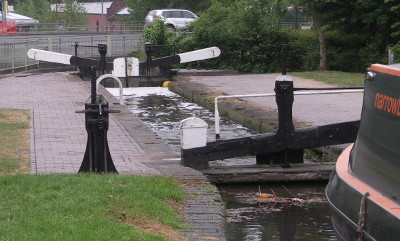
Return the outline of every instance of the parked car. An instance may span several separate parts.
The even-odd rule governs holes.
[[[188,10],[178,9],[162,9],[158,10],[153,10],[148,13],[145,19],[145,22],[146,26],[151,26],[155,19],[160,18],[164,20],[169,27],[176,29],[183,29],[187,28],[188,23],[193,21],[199,17],[194,14],[194,13]]]

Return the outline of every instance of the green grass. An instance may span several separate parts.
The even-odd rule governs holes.
[[[351,73],[336,71],[326,71],[322,72],[318,71],[312,71],[308,72],[298,72],[288,73],[293,76],[300,77],[308,79],[312,79],[330,84],[337,86],[344,87],[364,86],[364,78],[365,74],[363,73]]]
[[[0,109],[0,174],[22,174],[29,173],[29,112],[24,110]]]
[[[26,175],[0,176],[0,240],[137,240],[169,240],[164,234],[173,230],[185,228],[183,223],[172,206],[184,200],[184,192],[180,184],[175,179],[161,176],[153,177],[110,175],[78,174],[74,175]],[[147,227],[159,226],[166,232],[156,233]]]

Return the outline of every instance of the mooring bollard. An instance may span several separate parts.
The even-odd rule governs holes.
[[[96,86],[96,67],[90,67],[91,75],[91,90],[90,103],[85,103],[85,110],[75,112],[78,113],[85,113],[85,125],[88,135],[86,150],[82,164],[78,172],[81,173],[89,172],[100,173],[118,173],[112,160],[108,145],[107,136],[107,132],[109,128],[109,113],[118,113],[118,110],[109,110],[109,106],[107,101],[103,95],[97,95]]]

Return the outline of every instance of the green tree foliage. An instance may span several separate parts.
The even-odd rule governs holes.
[[[39,20],[39,22],[44,23],[52,23],[55,17],[54,15],[55,13],[51,11],[50,6],[51,5],[48,1],[44,0],[18,0],[16,3],[15,8],[15,12],[35,19]]]
[[[62,18],[66,21],[67,27],[72,27],[77,25],[78,24],[84,24],[87,22],[87,18],[85,10],[83,6],[82,6],[74,0],[65,0],[64,3]]]
[[[392,47],[395,51],[396,52],[396,56],[400,56],[400,21],[398,18],[391,26],[393,31],[392,36],[393,37],[397,40]],[[389,4],[393,4],[390,6],[392,6],[390,10],[396,16],[400,16],[400,3],[396,0],[385,0],[385,3]],[[400,57],[397,57],[397,62],[400,62]],[[396,3],[397,1],[397,5]]]
[[[13,6],[14,5],[18,2],[15,0],[8,0],[8,4]]]
[[[168,45],[173,44],[173,40],[174,34],[168,26],[160,19],[156,19],[153,24],[152,27],[146,28],[144,34],[145,42],[148,43],[159,45]],[[173,48],[172,46],[170,47],[161,47],[154,49],[154,51],[152,57],[155,58],[168,56],[173,54]]]
[[[63,14],[59,15],[55,12],[51,11],[50,5],[56,2],[60,1],[35,0],[17,0],[15,8],[16,13],[18,13],[39,20],[40,23],[54,23],[58,20],[62,20],[66,22],[68,27],[74,26],[77,24],[85,24],[87,21],[87,17],[84,8],[75,1],[73,0],[64,0]]]
[[[283,10],[274,8],[268,2],[255,0],[240,0],[229,4],[225,4],[217,1],[212,2],[211,7],[201,15],[201,17],[190,25],[193,32],[189,34],[181,34],[178,39],[180,51],[188,51],[201,48],[216,46],[221,49],[221,56],[215,59],[191,64],[191,67],[214,68],[218,67],[221,68],[236,69],[242,72],[262,73],[280,71],[281,61],[281,44],[289,42],[288,33],[282,30],[276,22],[278,14],[275,12]]]
[[[321,40],[316,31],[303,31],[283,30],[277,25],[282,16],[290,16],[285,7],[295,5],[300,6],[302,13],[311,15],[310,2],[314,3],[315,17],[320,24],[320,32],[324,34],[325,42],[326,68],[332,70],[362,72],[373,63],[386,63],[386,52],[389,47],[395,49],[400,57],[400,22],[398,18],[400,11],[400,5],[397,0],[378,1],[374,0],[274,0],[212,0],[209,8],[201,13],[199,19],[191,24],[192,33],[182,33],[176,34],[171,42],[177,41],[180,52],[213,46],[221,47],[222,53],[219,58],[196,63],[192,63],[190,67],[209,68],[227,68],[256,73],[278,71],[280,70],[280,47],[282,43],[289,43],[289,67],[291,71],[298,70],[316,70],[320,63],[321,56],[320,46]]]
[[[156,9],[173,8],[177,8],[190,10],[196,13],[207,9],[211,5],[211,0],[190,0],[192,1],[184,0],[125,0],[126,3],[131,10],[132,17],[131,15],[132,20],[137,21],[144,21],[145,17],[150,10]]]
[[[338,54],[351,55],[353,58],[353,63],[361,63],[363,68],[367,67],[372,63],[386,63],[386,53],[388,46],[398,43],[400,36],[393,35],[393,28],[398,20],[398,15],[393,10],[399,5],[397,1],[356,0],[358,1],[339,0],[325,2],[321,7],[321,12],[324,12],[321,16],[322,23],[328,31],[330,31],[337,35],[336,43],[331,43],[331,46],[341,50],[342,52],[335,51]],[[341,39],[345,36],[348,40],[345,44]]]

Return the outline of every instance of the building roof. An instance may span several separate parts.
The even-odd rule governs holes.
[[[39,22],[38,20],[22,15],[10,12],[6,14],[6,21],[15,22],[17,26],[31,25],[38,24]],[[0,17],[1,15],[1,10],[0,12]]]
[[[122,9],[115,14],[117,15],[129,15],[130,14],[129,9],[130,8],[126,7]]]
[[[107,9],[111,6],[112,2],[103,2],[103,13],[101,8],[102,4],[101,2],[92,2],[90,3],[77,3],[80,5],[84,8],[86,13],[91,14],[105,14],[107,13]],[[61,12],[63,12],[64,3],[59,3],[61,4],[52,4],[51,7],[52,11]]]
[[[129,9],[130,8],[126,7],[122,9],[116,13],[112,15],[108,18],[110,20],[114,20],[116,16],[129,15],[130,15]]]

